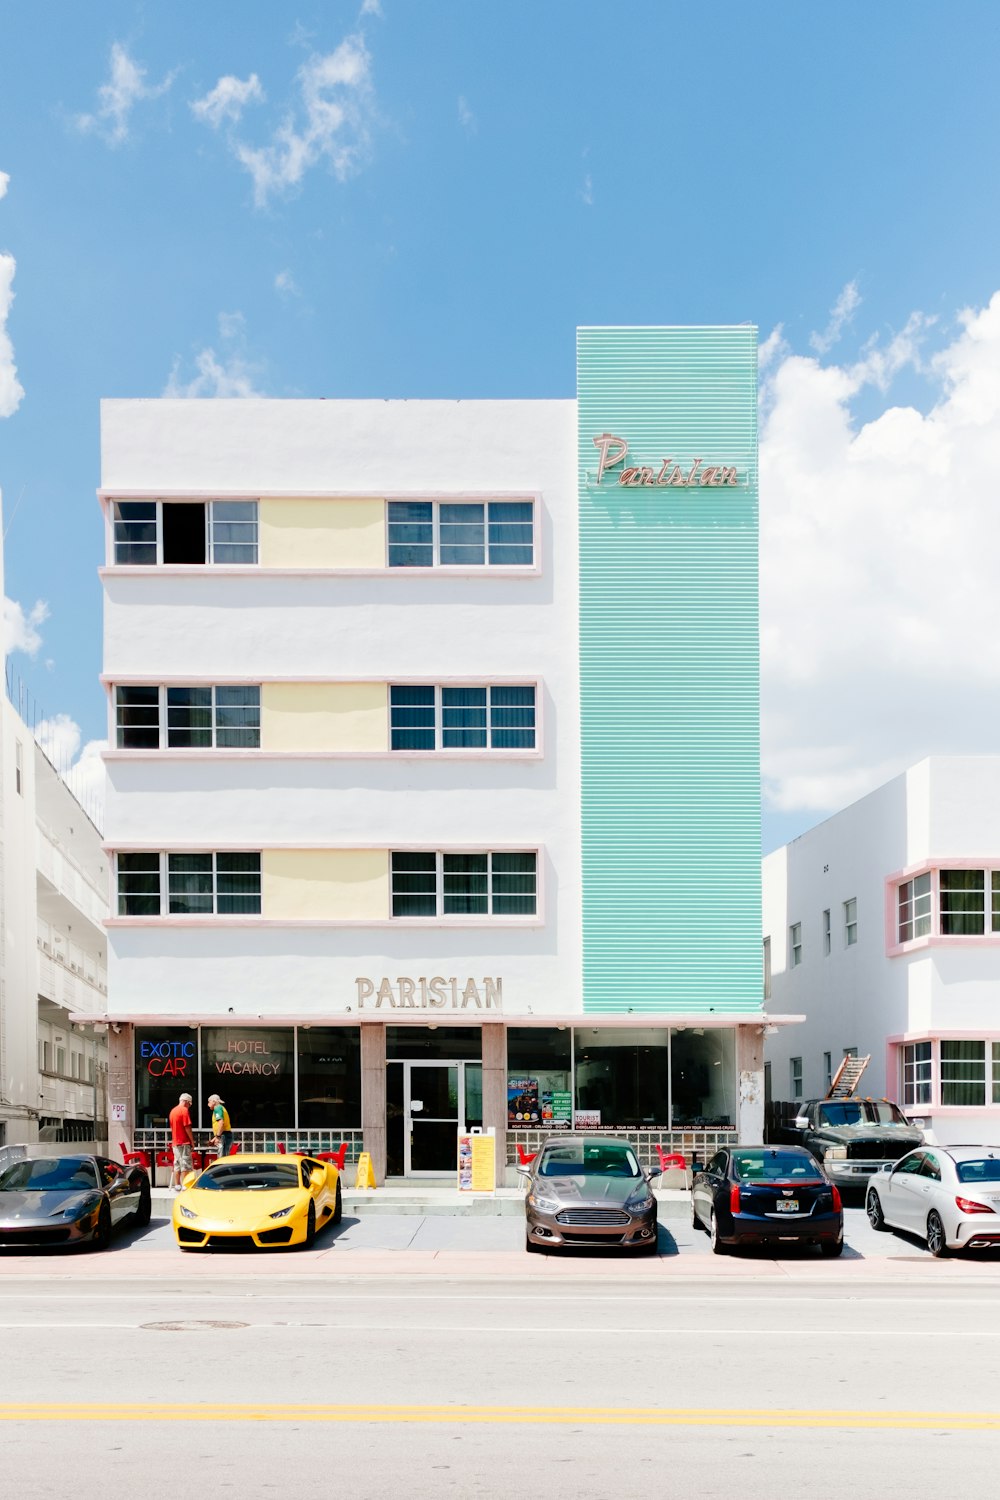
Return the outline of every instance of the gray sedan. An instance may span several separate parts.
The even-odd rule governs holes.
[[[524,1170],[528,1178],[526,1198],[526,1250],[531,1251],[578,1246],[617,1246],[653,1255],[657,1248],[657,1205],[650,1187],[651,1175],[642,1170],[629,1142],[602,1137],[564,1136],[546,1141],[530,1167]]]

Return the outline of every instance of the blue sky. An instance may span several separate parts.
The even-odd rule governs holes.
[[[767,342],[763,407],[765,845],[780,841],[931,749],[992,750],[1000,724],[987,703],[996,649],[989,639],[955,683],[957,644],[940,589],[941,539],[920,542],[943,503],[954,525],[947,565],[962,609],[994,524],[989,507],[1000,399],[989,378],[1000,350],[997,165],[1000,94],[995,82],[1000,7],[991,3],[669,3],[665,0],[374,0],[294,6],[254,1],[80,4],[4,7],[0,77],[0,335],[0,475],[5,507],[9,642],[15,667],[48,715],[67,714],[85,743],[105,733],[100,657],[98,400],[103,396],[197,395],[503,397],[572,395],[577,324],[757,322]]]

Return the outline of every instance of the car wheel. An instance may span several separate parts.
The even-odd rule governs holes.
[[[834,1241],[822,1241],[820,1245],[821,1254],[826,1257],[838,1257],[842,1254],[844,1247],[844,1243],[842,1239]]]
[[[306,1233],[303,1245],[303,1249],[311,1249],[315,1243],[316,1233],[316,1216],[315,1203],[311,1200],[308,1207]]]
[[[106,1250],[110,1244],[111,1236],[111,1216],[108,1204],[105,1200],[100,1207],[97,1226],[92,1241],[93,1249],[97,1251]]]
[[[873,1190],[869,1190],[866,1203],[867,1216],[872,1229],[879,1232],[884,1232],[887,1227],[878,1194]]]
[[[335,1204],[331,1222],[335,1225],[341,1223],[343,1215],[342,1190],[340,1181],[338,1177],[335,1198]]]
[[[542,1246],[532,1238],[530,1232],[526,1232],[525,1245],[525,1249],[527,1253],[541,1253]]]
[[[948,1250],[943,1223],[937,1211],[931,1211],[928,1216],[926,1237],[927,1247],[933,1257],[940,1258],[947,1256]]]
[[[704,1226],[697,1212],[693,1198],[692,1201],[691,1211],[692,1221],[692,1227],[696,1230],[703,1230]]]
[[[712,1252],[717,1255],[721,1255],[726,1254],[728,1248],[719,1236],[717,1218],[714,1208],[710,1218],[709,1231],[710,1241]]]
[[[143,1184],[140,1191],[139,1203],[132,1216],[132,1222],[135,1227],[140,1228],[148,1226],[151,1216],[151,1190],[147,1179]]]

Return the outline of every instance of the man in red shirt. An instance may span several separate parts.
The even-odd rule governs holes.
[[[181,1189],[184,1175],[192,1170],[192,1149],[194,1142],[190,1109],[193,1100],[189,1093],[182,1093],[176,1106],[170,1111],[169,1118],[173,1157],[173,1168],[170,1187],[177,1192]]]

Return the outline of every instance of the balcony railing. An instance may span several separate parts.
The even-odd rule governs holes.
[[[102,885],[62,846],[54,833],[39,820],[37,824],[36,853],[37,869],[51,884],[87,917],[97,925],[101,924],[108,915],[108,888]]]

